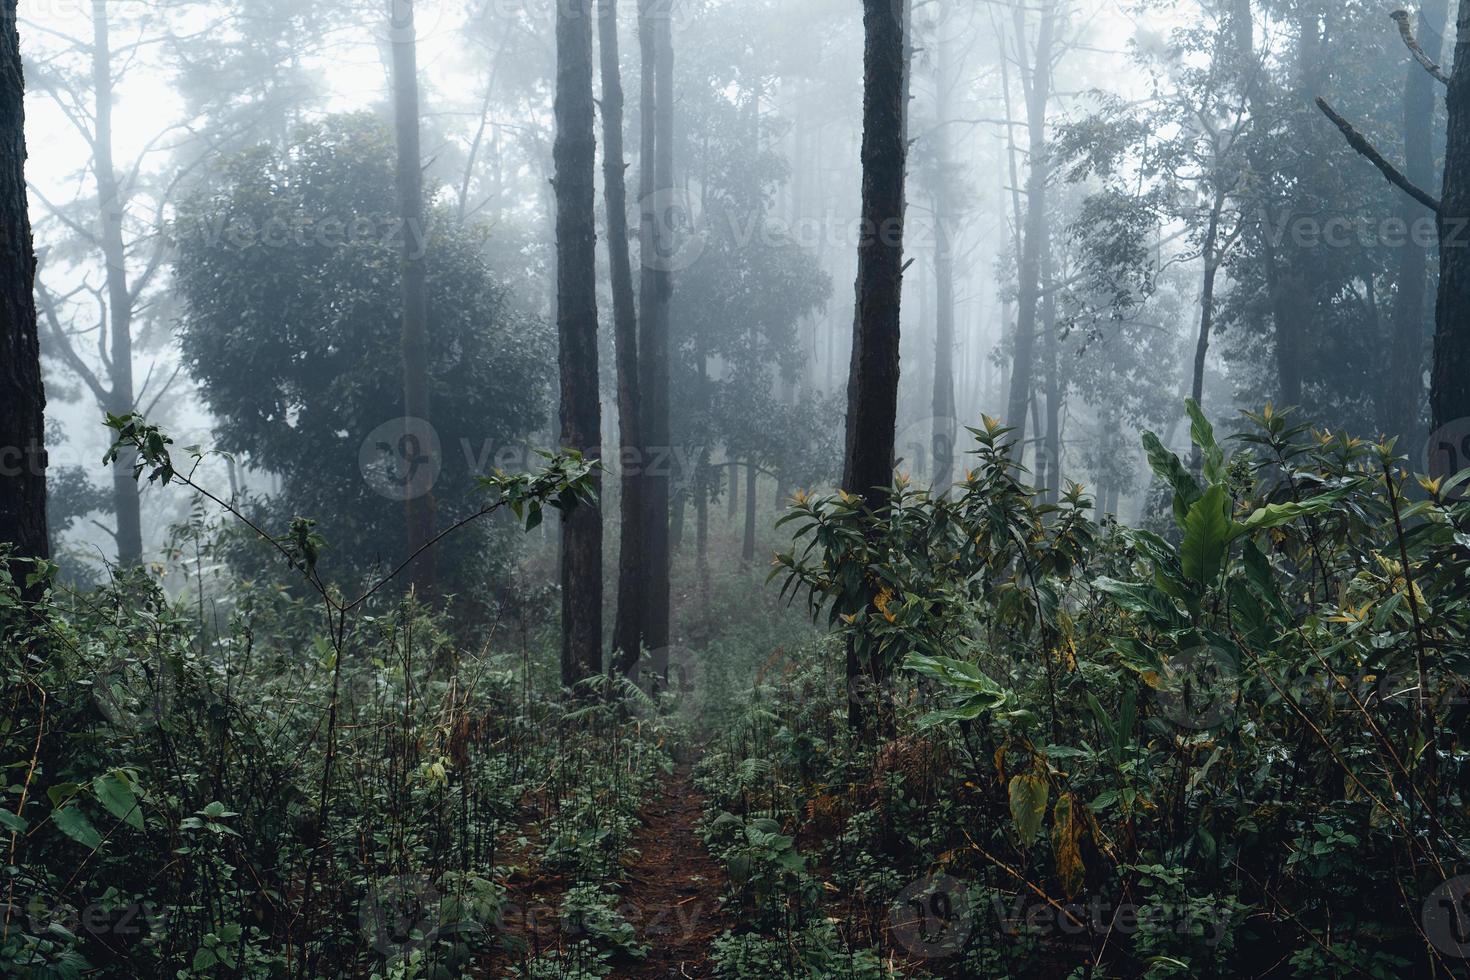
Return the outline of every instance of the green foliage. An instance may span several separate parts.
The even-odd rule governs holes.
[[[252,466],[281,475],[281,493],[249,504],[259,523],[282,525],[297,515],[322,519],[337,551],[334,575],[345,580],[402,557],[402,507],[376,493],[368,479],[323,479],[323,474],[357,474],[363,464],[360,450],[377,427],[408,414],[403,407],[400,280],[404,239],[427,256],[432,422],[442,455],[435,489],[441,527],[468,514],[474,482],[511,458],[529,457],[528,435],[545,425],[553,360],[550,327],[519,307],[487,263],[486,230],[461,224],[444,208],[430,208],[426,228],[405,229],[397,215],[393,136],[376,116],[362,114],[327,117],[302,128],[284,152],[262,147],[229,159],[212,188],[182,203],[175,224],[176,280],[184,307],[178,333],[184,356],[217,423],[217,444]],[[446,569],[464,570],[456,589],[489,585],[500,546],[489,523],[447,545]],[[261,574],[249,551],[235,557],[247,573]]]

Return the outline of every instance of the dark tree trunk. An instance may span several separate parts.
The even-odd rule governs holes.
[[[1470,323],[1470,141],[1470,4],[1461,4],[1457,16],[1455,66],[1447,94],[1448,127],[1440,221],[1441,271],[1438,294],[1431,401],[1435,430],[1470,418]],[[1466,461],[1457,457],[1456,462],[1462,468]]]
[[[1029,170],[1026,188],[1025,234],[1018,266],[1018,311],[1006,423],[1017,428],[1014,437],[1019,446],[1025,443],[1027,400],[1031,393],[1033,382],[1043,242],[1047,227],[1046,198],[1048,170],[1046,163],[1046,122],[1051,83],[1052,45],[1056,12],[1052,0],[1044,0],[1035,53],[1029,75],[1029,84],[1025,84],[1029,146]],[[1017,8],[1017,51],[1024,53],[1023,13]]]
[[[113,89],[109,23],[105,0],[93,0],[93,38],[92,67],[95,106],[94,157],[102,247],[106,271],[110,347],[109,389],[107,411],[120,416],[136,410],[132,361],[132,327],[134,301],[129,284],[123,230],[124,207],[113,158]],[[123,454],[112,470],[118,564],[129,568],[142,563],[141,515],[138,488],[132,476],[131,455]]]
[[[1398,292],[1394,310],[1388,376],[1384,385],[1385,403],[1380,417],[1386,434],[1399,437],[1399,451],[1408,451],[1420,432],[1425,389],[1423,376],[1426,324],[1428,317],[1428,252],[1412,232],[1399,249]],[[1419,188],[1431,188],[1434,182],[1433,124],[1437,103],[1436,81],[1417,63],[1410,58],[1404,87],[1403,125],[1405,176]],[[1419,11],[1418,38],[1427,55],[1437,63],[1442,55],[1448,0],[1424,0]],[[1400,195],[1400,217],[1409,229],[1427,217],[1424,207],[1406,195]]]
[[[425,240],[422,167],[420,144],[420,112],[414,3],[410,1],[391,4],[392,75],[397,153],[396,183],[399,212],[403,225],[401,339],[405,415],[417,425],[430,423],[428,308],[427,293],[427,259],[422,250]],[[436,559],[433,549],[424,550],[435,534],[435,500],[431,489],[409,496],[405,503],[407,555],[423,552],[408,569],[411,586],[422,596],[433,592],[436,580]],[[433,444],[423,444],[416,450],[432,470],[439,462],[432,458]]]
[[[1192,377],[1191,391],[1194,401],[1202,407],[1205,369],[1213,325],[1216,285],[1220,263],[1218,251],[1220,225],[1224,203],[1223,193],[1217,191],[1211,212],[1202,250],[1204,266],[1198,331]],[[1197,445],[1192,449],[1192,469],[1199,474],[1202,464],[1201,448]]]
[[[37,319],[33,289],[35,265],[25,179],[24,82],[18,35],[16,0],[0,2],[0,41],[4,46],[0,83],[0,262],[4,270],[0,277],[0,545],[9,545],[19,557],[49,557],[46,517],[46,456],[43,443],[45,396],[40,365]],[[27,568],[13,569],[22,585]]]
[[[904,137],[906,54],[902,19],[894,16],[895,6],[887,0],[864,0],[866,38],[864,131],[862,144],[863,188],[862,235],[858,258],[856,314],[849,379],[844,488],[864,497],[870,509],[877,511],[886,505],[892,484],[898,387],[907,145]]]
[[[738,463],[732,459],[727,466],[728,471],[727,512],[727,522],[733,526],[738,510],[739,493],[738,478]]]
[[[643,444],[640,422],[637,310],[630,256],[623,136],[624,95],[621,78],[616,0],[600,0],[599,18],[604,146],[604,178],[612,297],[622,471],[620,510],[621,520],[618,589],[612,645],[615,670],[626,674],[638,661],[642,639],[643,578],[642,473],[637,461]]]
[[[853,345],[849,378],[845,461],[843,487],[863,497],[869,510],[880,511],[888,502],[893,475],[900,362],[900,338],[907,141],[905,129],[908,64],[906,34],[908,3],[903,3],[903,16],[896,16],[892,0],[864,0],[865,42],[864,130],[862,144],[862,237],[859,248]],[[855,731],[864,729],[866,711],[858,693],[863,674],[880,672],[882,665],[863,664],[853,644],[849,643],[847,661],[849,689],[849,723]]]
[[[673,63],[671,20],[668,11],[654,0],[641,0],[640,32],[643,78],[642,84],[641,235],[642,270],[639,351],[641,415],[646,461],[668,458],[671,443],[669,409],[669,325],[672,278],[665,259],[674,243],[666,239],[667,213],[673,205]],[[670,628],[670,480],[666,467],[648,469],[644,484],[643,533],[644,537],[643,638],[653,657],[652,670],[657,677],[666,676]]]
[[[557,56],[555,168],[557,247],[557,308],[561,393],[561,440],[562,446],[595,455],[601,434],[598,363],[595,258],[595,119],[592,78],[592,0],[562,0],[557,7]],[[563,684],[569,686],[601,670],[602,612],[602,518],[597,506],[576,507],[562,522],[561,573],[562,603],[562,645],[561,668]]]

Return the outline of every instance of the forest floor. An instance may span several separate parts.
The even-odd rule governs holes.
[[[645,960],[618,957],[611,976],[633,980],[672,978],[692,980],[714,976],[709,956],[712,941],[732,924],[719,902],[727,884],[723,867],[711,856],[694,832],[705,802],[693,785],[691,765],[679,765],[641,812],[643,824],[635,831],[632,846],[638,856],[627,868],[626,882],[617,900],[618,911],[636,928],[639,941],[651,948]],[[557,912],[570,883],[565,876],[533,873],[508,881],[510,914],[505,922],[505,937],[522,942],[529,955],[566,947],[577,940],[566,933]],[[499,951],[484,966],[488,977],[510,976],[511,956]]]
[[[653,800],[644,812],[644,826],[635,834],[634,847],[640,854],[629,875],[628,903],[638,914],[628,916],[651,951],[645,961],[616,974],[632,978],[699,978],[713,976],[708,956],[712,941],[731,924],[718,901],[726,888],[725,872],[693,831],[703,812],[704,801],[693,786],[691,768],[685,764],[664,784],[660,798]]]

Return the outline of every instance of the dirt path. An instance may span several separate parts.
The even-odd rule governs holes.
[[[694,788],[689,766],[680,766],[666,783],[660,795],[643,810],[645,825],[634,834],[634,845],[640,856],[630,870],[625,904],[638,912],[629,916],[643,941],[653,948],[643,963],[623,965],[613,975],[628,978],[705,978],[714,976],[708,957],[712,940],[732,924],[718,903],[727,883],[723,869],[693,832],[705,802]]]
[[[632,844],[639,856],[627,870],[626,884],[616,899],[616,907],[636,929],[640,940],[652,948],[643,962],[618,957],[611,977],[626,978],[697,980],[714,976],[708,959],[711,941],[732,924],[718,904],[727,883],[722,866],[712,858],[694,832],[705,800],[694,791],[690,766],[679,766],[642,810],[643,825],[635,831]],[[568,940],[557,912],[570,882],[564,875],[532,873],[510,880],[506,934],[525,947],[518,955],[502,949],[491,954],[481,963],[482,977],[506,977],[514,964],[544,951],[563,948]],[[528,856],[535,849],[534,841],[527,849]]]

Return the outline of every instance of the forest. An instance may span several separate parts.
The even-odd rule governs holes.
[[[40,980],[233,980],[1107,978],[1470,978],[1470,2],[1392,0],[0,0],[0,974]]]

